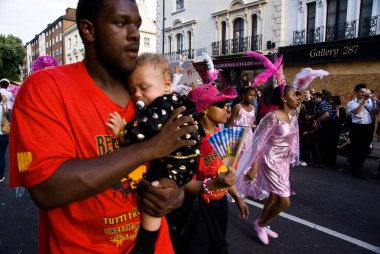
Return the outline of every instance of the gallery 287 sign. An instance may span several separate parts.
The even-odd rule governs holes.
[[[379,47],[380,39],[379,35],[378,36],[370,37],[332,42],[309,44],[285,47],[279,48],[279,54],[283,54],[285,64],[290,65],[295,65],[309,63],[319,63],[343,61],[358,60],[380,59],[380,51]]]

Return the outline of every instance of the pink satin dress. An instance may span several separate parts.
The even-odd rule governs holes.
[[[247,169],[238,173],[236,185],[239,191],[247,196],[262,200],[268,197],[271,192],[280,197],[290,197],[290,179],[289,181],[290,166],[298,164],[299,150],[299,131],[297,118],[289,115],[290,123],[284,122],[279,119],[275,112],[270,112],[262,119],[259,125],[253,135],[251,164],[258,158],[258,170],[256,178],[253,181],[249,182],[244,179]]]

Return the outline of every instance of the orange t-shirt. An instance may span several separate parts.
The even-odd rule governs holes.
[[[211,178],[211,179],[215,178],[218,174],[229,171],[224,164],[221,158],[217,154],[213,148],[208,140],[212,136],[206,132],[206,136],[202,138],[200,148],[201,156],[198,161],[198,169],[196,175],[196,180],[203,180],[207,178]],[[229,188],[224,188],[212,191],[208,194],[201,194],[207,203],[210,199],[217,200],[223,197],[227,192]],[[215,128],[215,132],[219,132],[219,128]]]
[[[105,123],[109,117],[109,113],[116,111],[128,121],[133,120],[135,113],[133,103],[129,103],[125,109],[114,103],[93,81],[86,70],[83,62],[40,71],[33,74],[25,81],[19,93],[12,112],[12,131],[10,137],[10,153],[11,171],[10,186],[21,186],[30,187],[45,181],[65,160],[91,158],[105,155],[119,149],[119,143]],[[60,253],[108,253],[127,253],[133,248],[140,225],[140,213],[135,195],[129,194],[126,198],[119,187],[107,190],[95,196],[49,211],[40,210],[39,254]],[[166,222],[164,218],[156,245],[156,253],[174,253],[170,239]]]

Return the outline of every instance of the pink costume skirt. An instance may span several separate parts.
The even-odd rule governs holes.
[[[264,155],[259,159],[258,167],[258,171],[256,176],[254,180],[250,181],[245,180],[244,177],[247,172],[249,168],[244,170],[240,171],[237,176],[237,180],[236,184],[238,191],[246,195],[255,199],[263,200],[269,196],[270,192],[280,197],[290,197],[290,182],[289,178],[290,170],[290,158],[273,159],[268,156]]]

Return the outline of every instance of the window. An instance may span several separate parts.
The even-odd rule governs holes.
[[[144,47],[149,48],[150,48],[150,38],[148,37],[144,37]]]
[[[176,9],[177,11],[180,10],[184,9],[184,0],[176,0]]]
[[[328,1],[327,12],[327,17],[326,36],[326,40],[329,41],[336,40],[345,39],[345,32],[347,12],[347,0],[330,0]]]
[[[177,52],[181,54],[183,51],[183,35],[180,33],[176,35],[177,48]]]
[[[62,34],[60,34],[59,40],[62,41]]]
[[[307,43],[314,43],[315,41],[315,28],[316,10],[316,3],[315,2],[307,4]]]
[[[171,36],[168,36],[168,50],[170,54],[172,51],[172,45]]]
[[[70,50],[71,46],[71,38],[69,38],[68,41],[68,47]]]
[[[360,10],[359,27],[359,37],[370,36],[371,34],[371,18],[372,12],[373,0],[361,0]]]
[[[192,48],[192,35],[191,31],[189,31],[187,32],[188,42],[188,47],[187,47],[189,50],[190,52]]]
[[[242,52],[243,50],[244,44],[243,46],[244,38],[244,20],[241,18],[239,18],[235,20],[233,28],[233,46],[232,50],[234,54],[235,53]]]
[[[190,59],[193,59],[192,50],[192,35],[191,31],[189,31],[187,32],[188,44],[188,53],[187,57]]]
[[[259,49],[259,45],[258,34],[257,29],[258,31],[258,19],[256,14],[255,14],[253,15],[252,16],[252,28],[251,45],[251,51],[255,51]]]
[[[252,36],[256,36],[257,34],[257,26],[258,28],[257,23],[257,15],[255,14],[253,15],[252,16]]]
[[[78,36],[76,35],[74,36],[75,40],[75,45],[79,44],[78,43]]]
[[[56,36],[56,41],[54,42],[58,43],[58,36]]]
[[[228,43],[227,45],[226,30],[226,22],[223,21],[222,24],[222,39],[221,37],[222,41],[222,53],[223,55],[227,54],[227,47]]]
[[[234,39],[237,38],[242,38],[244,34],[244,20],[242,18],[238,18],[234,23],[234,31],[233,33]]]

